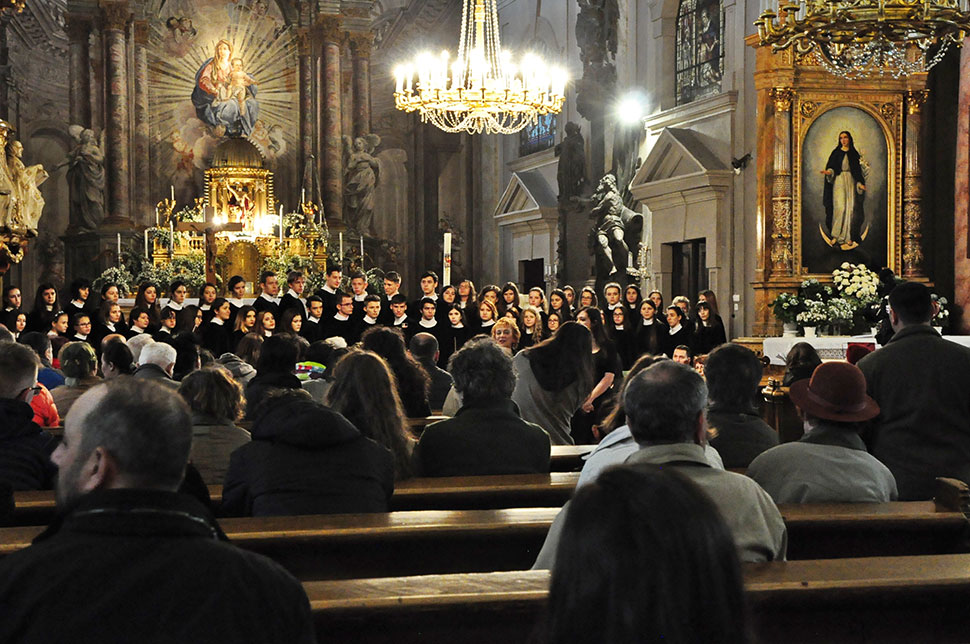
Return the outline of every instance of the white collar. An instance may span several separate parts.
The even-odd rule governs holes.
[[[623,331],[624,329],[624,325],[620,324],[622,325],[614,325],[615,330],[619,331]]]
[[[321,290],[330,294],[334,294],[336,293],[336,289],[331,288],[329,285],[325,284],[322,288]]]
[[[669,330],[669,335],[673,335],[679,331],[683,328],[681,324],[678,323],[678,324],[673,327],[672,326]]]
[[[495,324],[495,320],[491,320],[486,322],[482,322],[480,326],[484,328],[485,327],[489,327]]]
[[[642,320],[642,325],[645,326],[650,326],[654,324],[656,318],[652,318],[648,320],[646,319],[641,318]]]
[[[268,330],[264,329],[264,337],[272,337],[273,333],[271,330]]]
[[[87,340],[88,335],[86,334],[81,335],[83,334],[76,333],[74,337],[78,338],[83,341]],[[17,334],[19,337],[19,332]]]
[[[134,333],[139,334],[140,334],[144,333],[144,329],[140,329],[142,328],[136,326],[132,326],[130,330]]]
[[[338,320],[339,321],[346,321],[350,319],[350,317],[338,312],[338,313],[335,314],[334,319]]]
[[[395,317],[395,318],[393,322],[394,326],[398,326],[406,322],[407,320],[407,316],[406,314],[399,317]]]
[[[385,299],[389,301],[390,299],[394,297],[400,293],[399,289],[398,288],[395,292],[389,295],[388,296],[385,292]]]
[[[352,299],[356,302],[363,302],[363,301],[368,295],[369,294],[365,292],[365,293],[358,295],[355,294]]]
[[[280,303],[279,302],[279,298],[278,298],[271,296],[264,292],[261,292],[261,293],[260,297],[267,301],[276,304]]]
[[[319,323],[320,319],[320,318],[312,316],[307,316],[307,321],[315,324]]]
[[[524,331],[525,334],[530,335],[534,334],[534,329],[525,328]]]
[[[363,320],[366,324],[371,325],[375,324],[378,320],[369,316],[365,314],[363,318]]]
[[[163,333],[167,333],[171,335],[171,329],[167,328],[169,327],[162,326],[160,329],[160,332]]]
[[[115,332],[115,328],[114,323],[113,323],[109,321],[105,323],[105,327],[109,329],[111,332]]]
[[[420,296],[419,301],[426,298],[435,301],[439,300],[438,299],[438,295],[436,294],[426,295],[422,293],[421,298]]]
[[[287,295],[291,295],[290,296],[295,298],[300,301],[302,301],[302,296],[298,295],[291,287],[290,289],[288,289]]]
[[[220,318],[214,316],[210,322],[221,326],[224,325],[224,321]]]
[[[464,328],[464,324],[460,323],[456,325],[453,324],[452,323],[451,328],[456,329],[460,329]]]
[[[167,306],[177,311],[179,311],[183,310],[183,304],[173,302],[172,300],[169,300]]]
[[[205,311],[211,310],[211,306],[212,305],[203,303],[199,305],[200,310]],[[228,301],[232,304],[235,304],[237,302],[241,302],[241,300],[231,299]],[[238,304],[237,304],[237,306],[242,306]]]
[[[229,303],[238,307],[241,307],[245,305],[245,300],[241,298],[228,298]],[[206,308],[199,307],[203,310],[210,310],[211,305],[207,304],[202,306]]]
[[[422,317],[419,321],[419,325],[425,328],[434,328],[437,324],[437,319],[427,320]]]
[[[75,299],[70,302],[74,305],[78,308],[84,309],[86,303],[84,301]]]
[[[608,310],[611,311],[620,306],[622,302],[618,302],[614,304],[608,304]]]

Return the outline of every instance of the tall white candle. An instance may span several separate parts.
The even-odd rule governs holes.
[[[158,227],[160,223],[159,209],[157,205],[156,204],[155,211],[156,218],[156,222],[155,226]]]
[[[174,185],[170,185],[170,192],[171,200],[173,203],[173,207],[175,200]]]
[[[305,197],[305,188],[301,189],[301,206],[306,202]]]
[[[361,236],[360,241],[360,269],[363,270],[364,266],[363,262],[364,256],[364,241],[363,236]]]
[[[341,231],[338,235],[339,245],[339,251],[338,258],[342,266],[343,257],[344,255],[343,248],[343,234]]]
[[[170,255],[174,258],[174,222],[170,219]]]
[[[452,233],[446,231],[443,235],[443,270],[442,274],[443,284],[447,285],[451,283],[451,262],[452,240]]]
[[[282,250],[284,235],[283,208],[283,204],[279,204],[279,237],[280,241],[281,249]]]
[[[147,227],[144,232],[144,253],[146,260],[149,255],[149,235]]]
[[[121,257],[121,236],[119,232],[117,235],[117,258],[119,267],[120,267],[122,262]]]

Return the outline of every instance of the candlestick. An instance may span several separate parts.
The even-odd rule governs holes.
[[[282,253],[282,248],[284,235],[283,228],[284,228],[283,217],[283,206],[281,203],[279,206],[279,237],[280,241],[281,251]]]
[[[117,235],[117,257],[119,268],[121,265],[121,236],[119,232]]]
[[[344,254],[343,249],[343,234],[341,231],[338,235],[339,243],[339,252],[338,256],[341,266],[342,266]]]
[[[170,259],[174,258],[174,222],[170,219]]]
[[[360,270],[363,271],[364,266],[363,262],[364,258],[364,240],[362,235],[360,241]]]
[[[155,226],[158,227],[160,223],[159,212],[159,208],[156,204],[155,211],[156,218],[156,222]]]
[[[451,263],[452,241],[452,233],[446,231],[443,235],[443,270],[442,274],[443,284],[447,285],[451,283]]]
[[[144,232],[144,255],[147,260],[149,256],[149,235],[147,227]]]

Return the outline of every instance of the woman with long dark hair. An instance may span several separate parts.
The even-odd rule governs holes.
[[[692,340],[692,334],[686,325],[686,317],[683,311],[679,306],[672,304],[665,311],[667,323],[667,333],[663,338],[663,344],[662,349],[663,353],[672,358],[673,354],[675,348],[682,345],[691,346]]]
[[[514,307],[517,311],[520,307],[520,302],[521,298],[517,285],[512,282],[507,282],[502,288],[501,297],[497,305],[498,313],[499,317],[504,316],[507,310]]]
[[[158,301],[158,290],[157,286],[149,282],[143,282],[139,287],[136,296],[134,306],[146,309],[149,315],[151,332],[157,331],[160,324],[160,307]]]
[[[558,313],[561,322],[572,319],[572,314],[567,299],[565,291],[561,289],[554,289],[549,296],[549,314]]]
[[[607,324],[609,335],[614,343],[624,371],[628,370],[637,358],[635,329],[630,322],[631,316],[630,309],[625,305],[615,307],[608,315]]]
[[[213,302],[212,309],[214,313],[212,320],[203,326],[201,332],[203,347],[208,350],[217,358],[223,354],[231,351],[231,333],[228,325],[231,311],[229,302],[224,298],[218,298]]]
[[[365,350],[372,351],[386,360],[397,380],[399,395],[408,418],[428,417],[431,413],[428,397],[430,385],[430,378],[418,362],[407,354],[401,333],[397,330],[385,327],[373,327],[362,334],[361,343]]]
[[[249,305],[243,305],[237,312],[234,324],[234,330],[231,337],[231,350],[234,351],[244,336],[255,331],[257,324],[258,313],[256,312],[255,308]]]
[[[206,323],[212,318],[213,314],[211,306],[218,295],[216,285],[207,281],[202,287],[200,291],[198,308],[202,311],[203,317],[202,324]]]
[[[639,308],[643,298],[639,286],[635,284],[630,284],[625,288],[623,299],[624,304],[627,309],[627,318],[634,319],[639,316]]]
[[[447,366],[450,356],[457,352],[472,335],[468,325],[466,316],[459,303],[456,302],[448,307],[446,314],[448,324],[444,328],[444,332],[439,341],[439,349],[440,353],[439,364]]]
[[[243,277],[239,275],[234,275],[228,280],[226,298],[230,305],[230,323],[234,324],[236,317],[241,309],[245,304],[244,298],[246,287],[246,283]]]
[[[727,342],[724,326],[719,317],[715,316],[711,305],[705,301],[700,301],[696,306],[696,323],[692,341],[692,348],[694,355],[706,354],[711,352],[716,347]]]
[[[465,279],[458,283],[458,297],[456,301],[463,310],[468,311],[474,311],[477,304],[477,293],[475,285],[473,281],[469,279]]]
[[[77,313],[84,312],[92,313],[97,312],[89,300],[91,282],[87,278],[81,277],[73,280],[70,285],[69,290],[70,301],[64,306],[64,310],[72,316]]]
[[[569,431],[570,419],[593,389],[594,381],[592,345],[592,336],[589,330],[576,322],[565,322],[552,337],[516,355],[512,360],[518,377],[512,399],[519,407],[522,418],[535,423],[547,431],[553,444],[574,444]]]
[[[564,523],[550,583],[545,639],[549,644],[625,643],[653,641],[681,644],[704,642],[743,644],[749,641],[741,568],[731,532],[710,497],[684,476],[668,468],[648,470],[624,466],[607,471],[575,493]]]
[[[577,313],[577,322],[589,329],[592,337],[591,353],[593,357],[594,373],[593,380],[595,385],[573,417],[571,423],[571,434],[577,444],[591,444],[597,442],[599,435],[594,435],[593,427],[598,411],[612,400],[613,385],[621,380],[623,367],[614,343],[609,337],[603,322],[603,312],[595,307],[583,307]]]
[[[854,146],[852,135],[847,131],[841,131],[838,144],[831,152],[825,167],[821,172],[824,176],[823,203],[826,215],[826,226],[831,236],[831,245],[849,246],[859,239],[864,217],[863,207],[866,189],[866,172],[863,166],[861,156]]]
[[[40,284],[37,288],[32,308],[27,317],[27,323],[26,330],[44,332],[48,329],[53,318],[61,309],[58,300],[57,290],[52,283],[46,282]],[[69,316],[73,321],[73,315]]]
[[[387,448],[394,457],[395,480],[411,477],[411,456],[415,442],[408,433],[405,415],[394,376],[388,363],[376,353],[359,349],[352,349],[335,364],[334,379],[327,396],[330,408],[346,417],[362,434]]]

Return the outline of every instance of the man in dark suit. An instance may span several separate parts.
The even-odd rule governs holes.
[[[335,313],[338,302],[336,297],[340,291],[340,287],[342,276],[341,267],[336,264],[328,264],[326,268],[326,281],[323,287],[313,294],[320,297],[323,303],[323,307],[324,319],[329,320]]]
[[[368,286],[366,276],[360,272],[354,272],[350,278],[350,285],[351,291],[354,301],[354,311],[353,315],[354,319],[359,321],[364,315],[364,303],[369,294],[367,288]]]
[[[407,336],[411,321],[407,314],[408,305],[405,298],[402,294],[398,293],[391,298],[389,304],[389,308],[391,312],[391,320],[387,325],[401,330]]]
[[[288,292],[281,299],[279,305],[280,314],[292,308],[298,310],[303,320],[307,319],[307,311],[302,297],[305,287],[306,280],[302,271],[290,271],[287,275]]]
[[[263,271],[260,276],[259,283],[261,290],[260,296],[256,298],[253,304],[254,309],[259,313],[263,311],[269,311],[273,314],[274,319],[278,320],[280,312],[278,295],[279,291],[279,283],[276,273],[272,271]]]
[[[349,293],[338,292],[336,309],[334,314],[327,318],[324,328],[324,338],[339,336],[345,339],[348,345],[353,344],[354,330],[354,324],[352,319],[353,309],[353,298]]]
[[[381,323],[388,326],[392,325],[394,317],[390,307],[390,303],[392,298],[400,294],[400,290],[401,276],[395,271],[390,271],[384,274],[383,283],[383,293],[381,296]]]
[[[417,319],[421,317],[422,313],[422,304],[424,299],[431,299],[436,306],[438,302],[437,288],[438,286],[438,277],[435,272],[429,270],[422,274],[420,280],[420,287],[421,293],[418,299],[411,303],[409,310],[409,315],[413,318]]]
[[[372,327],[382,325],[379,321],[381,311],[380,298],[376,295],[367,295],[363,303],[361,317],[355,321],[355,326],[354,341],[359,340],[365,331]]]
[[[321,298],[315,295],[313,295],[307,298],[306,305],[308,314],[303,323],[300,333],[303,337],[307,339],[311,344],[317,340],[324,339],[323,332],[323,323],[321,320],[323,316],[323,303]]]

